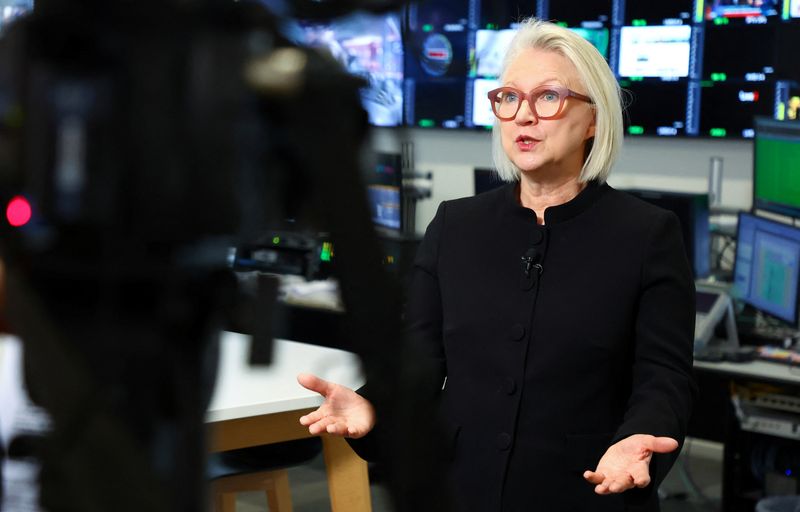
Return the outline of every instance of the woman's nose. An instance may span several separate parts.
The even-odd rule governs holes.
[[[538,123],[538,118],[535,112],[531,107],[530,103],[527,99],[523,99],[519,110],[516,115],[515,120],[518,124],[534,124]]]

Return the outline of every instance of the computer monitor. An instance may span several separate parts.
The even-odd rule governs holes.
[[[695,278],[704,278],[710,274],[710,264],[711,260],[710,247],[708,194],[688,193],[638,189],[625,190],[643,200],[660,207],[675,212],[680,222],[687,256],[692,266]]]
[[[371,212],[372,219],[376,226],[398,231],[402,231],[402,159],[400,154],[386,153],[376,153],[374,166],[366,177],[367,193],[368,201]]]
[[[740,213],[738,221],[733,293],[735,297],[762,312],[795,326],[798,322],[798,293],[800,286],[800,228],[746,213]]]
[[[753,208],[800,218],[800,121],[779,121],[767,118],[755,118],[755,125],[753,180]]]
[[[502,186],[505,184],[494,169],[486,168],[474,168],[474,189],[475,195],[489,191]]]

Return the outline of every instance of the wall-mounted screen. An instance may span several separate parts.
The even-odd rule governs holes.
[[[670,0],[668,1],[628,1],[625,5],[625,24],[638,26],[645,25],[665,25],[688,24],[692,24],[692,16],[695,0]]]
[[[361,91],[362,103],[368,113],[370,123],[377,126],[397,126],[403,123],[403,45],[399,14],[371,15],[361,13],[329,21],[321,22],[304,21],[300,23],[300,35],[298,43],[327,51],[351,73],[364,79],[370,84]]]
[[[701,91],[700,135],[715,137],[753,138],[753,117],[758,116],[772,116],[774,112],[774,85],[769,83],[729,83],[715,82],[706,84]]]
[[[626,126],[626,134],[633,135],[677,136],[686,134],[687,96],[687,81],[669,82],[637,81],[621,80],[620,84],[629,94],[630,103],[624,111],[624,118]]]
[[[492,79],[475,79],[473,83],[472,120],[473,126],[480,127],[491,127],[495,121],[495,117],[488,97],[488,92],[500,86],[500,82]]]
[[[620,77],[655,77],[666,78],[687,77],[689,70],[690,44],[691,27],[684,25],[660,26],[626,26],[621,28],[618,72]]]
[[[765,81],[774,75],[776,65],[775,58],[775,31],[773,27],[766,25],[744,25],[735,27],[717,26],[706,26],[705,33],[703,59],[703,78],[717,80]]]
[[[543,14],[544,19],[565,23],[570,27],[599,27],[610,26],[612,22],[611,17],[613,5],[613,0],[582,0],[578,2],[570,2],[562,0],[540,0],[540,9]]]
[[[764,0],[752,1],[730,0],[708,0],[705,6],[705,16],[707,20],[721,19],[732,20],[743,20],[747,23],[751,23],[766,22],[766,18],[771,17],[777,17],[780,13],[783,0]]]
[[[572,27],[569,29],[580,35],[594,46],[607,61],[608,59],[610,36],[608,28],[594,28]]]
[[[466,81],[469,71],[468,39],[470,35],[469,6],[467,2],[452,0],[432,0],[409,5],[407,15],[408,25],[405,54],[406,124],[422,127],[458,128],[466,126]]]
[[[521,20],[536,15],[537,0],[480,0],[475,2],[475,5],[479,7],[480,13],[478,27],[480,29],[501,29],[508,28]]]
[[[475,46],[474,72],[475,76],[487,78],[495,78],[499,76],[501,71],[503,60],[512,39],[517,31],[506,29],[504,30],[480,30],[476,31]]]

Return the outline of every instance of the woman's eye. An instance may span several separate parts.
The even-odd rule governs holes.
[[[559,96],[557,93],[550,91],[545,91],[547,92],[543,92],[540,96],[540,100],[547,102],[553,102],[558,101]]]
[[[506,103],[514,103],[518,101],[518,94],[509,92],[504,94],[503,99]]]

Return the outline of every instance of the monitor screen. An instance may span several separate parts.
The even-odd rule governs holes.
[[[521,20],[535,15],[537,0],[482,0],[479,2],[480,14],[478,27],[489,29],[503,29],[511,26]]]
[[[491,79],[474,79],[472,86],[473,97],[472,110],[472,125],[476,127],[484,127],[488,128],[494,125],[495,117],[488,96],[488,92],[496,88],[500,87],[500,81]]]
[[[754,208],[800,218],[800,121],[778,121],[766,118],[756,118],[755,125],[753,179],[753,204]]]
[[[629,93],[630,102],[624,112],[624,119],[626,123],[626,134],[633,135],[677,136],[686,134],[687,98],[687,85],[686,81],[660,82],[633,81],[622,79],[619,84]]]
[[[734,296],[763,312],[780,319],[792,325],[797,325],[798,305],[798,287],[800,287],[800,229],[795,227],[745,213],[739,214],[734,273]]]
[[[628,1],[625,5],[625,24],[638,26],[647,25],[670,25],[691,24],[692,20],[692,16],[695,0],[671,0],[669,1]]]
[[[606,28],[595,28],[573,27],[569,29],[580,35],[594,46],[606,60],[608,60],[609,44],[609,30]]]
[[[705,31],[703,47],[703,78],[715,81],[730,81],[734,80],[752,82],[765,81],[773,76],[777,63],[775,59],[776,51],[776,30],[771,25],[746,25],[733,27],[708,25]]]
[[[458,128],[466,126],[467,104],[466,82],[469,69],[468,47],[469,27],[469,11],[467,2],[456,0],[428,0],[424,2],[410,4],[407,9],[407,31],[405,61],[406,122],[410,125],[426,128]]]
[[[475,48],[475,55],[474,74],[479,77],[490,78],[497,78],[500,74],[504,57],[516,31],[511,29],[505,29],[503,30],[480,30],[476,31]]]
[[[494,169],[486,168],[474,168],[474,193],[477,195],[504,186],[505,182],[501,180],[497,173]]]
[[[765,21],[767,17],[775,17],[780,14],[781,6],[783,0],[767,0],[749,1],[745,2],[738,0],[707,0],[705,7],[705,16],[707,20],[723,19],[732,20],[742,20],[743,22],[752,24]]]
[[[543,18],[564,23],[570,27],[590,27],[588,28],[606,27],[611,25],[611,19],[613,0],[582,0],[578,2],[570,2],[562,0],[540,0],[540,8],[543,12]]]
[[[362,103],[368,113],[370,123],[376,126],[398,126],[402,124],[403,106],[403,53],[402,34],[399,14],[393,13],[378,15],[360,13],[330,21],[320,22],[300,21],[298,44],[322,49],[328,52],[335,58],[351,73],[365,79],[370,84],[361,91]]]
[[[770,83],[746,83],[708,82],[701,87],[700,100],[700,121],[699,134],[704,136],[719,137],[733,137],[752,138],[754,133],[753,126],[753,120],[755,116],[773,116],[775,109],[775,85]]]
[[[668,78],[687,77],[689,72],[690,46],[691,27],[687,25],[660,25],[658,26],[628,26],[622,27],[620,37],[618,75],[622,77],[651,77]]]
[[[389,153],[376,153],[375,158],[375,163],[371,173],[366,177],[368,202],[372,215],[372,219],[376,226],[397,230],[402,230],[402,155]]]

